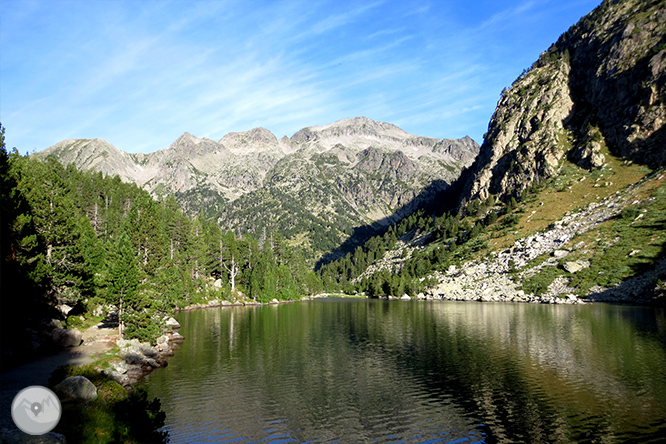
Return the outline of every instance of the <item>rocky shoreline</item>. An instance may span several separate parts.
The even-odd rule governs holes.
[[[181,325],[173,318],[169,318],[165,324],[167,328],[163,335],[158,338],[156,346],[134,339],[129,340],[119,339],[115,344],[120,348],[119,353],[120,361],[111,361],[109,368],[103,370],[103,373],[127,389],[155,370],[168,365],[167,359],[174,355],[174,351],[183,343],[184,337],[178,331]]]
[[[325,295],[316,295],[314,296],[306,296],[300,299],[292,300],[280,300],[274,299],[270,302],[258,302],[251,299],[232,302],[225,300],[214,299],[209,301],[205,304],[194,304],[181,308],[174,309],[176,312],[197,310],[202,309],[224,307],[254,306],[264,306],[298,302],[304,300],[308,300],[321,297],[328,297]]]
[[[522,281],[536,274],[544,268],[561,266],[571,275],[590,266],[590,262],[583,260],[565,260],[571,252],[583,250],[587,247],[583,241],[571,246],[571,239],[596,227],[619,214],[633,199],[632,193],[626,192],[611,196],[599,202],[592,203],[578,212],[571,214],[552,224],[547,230],[516,241],[512,247],[500,252],[493,252],[484,260],[475,260],[458,267],[452,266],[445,272],[436,272],[432,275],[439,283],[426,291],[425,298],[445,300],[515,302],[558,304],[579,304],[589,302],[604,302],[646,304],[652,300],[645,296],[653,290],[655,277],[666,271],[666,260],[660,261],[650,272],[627,280],[612,288],[593,287],[583,300],[574,293],[574,289],[568,286],[569,279],[565,277],[556,278],[545,293],[539,296],[527,293],[519,288]],[[530,261],[545,255],[550,255],[547,259],[537,265],[530,266]]]
[[[605,222],[617,217],[626,208],[641,203],[638,191],[642,184],[637,183],[602,200],[591,203],[578,211],[569,213],[542,231],[518,240],[508,249],[488,253],[485,257],[452,266],[445,270],[430,273],[436,283],[412,298],[422,300],[543,303],[548,304],[582,304],[592,302],[602,302],[634,304],[650,304],[657,303],[655,298],[660,292],[655,283],[666,270],[666,258],[656,262],[650,271],[626,280],[610,288],[594,286],[582,297],[579,291],[569,285],[571,278],[577,273],[591,266],[586,254],[595,251],[598,246],[575,240],[577,236],[597,228]],[[411,233],[400,239],[393,250],[386,252],[383,258],[356,279],[368,277],[384,268],[396,274],[411,256],[413,251],[425,248],[424,234]],[[550,284],[543,294],[536,295],[521,288],[523,283],[548,268],[554,266],[563,270]],[[406,295],[393,295],[383,299],[408,299]],[[636,249],[631,255],[641,251]]]

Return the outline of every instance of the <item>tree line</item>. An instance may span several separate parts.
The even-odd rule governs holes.
[[[28,348],[39,330],[39,321],[60,317],[54,307],[61,303],[74,308],[65,320],[66,325],[75,325],[80,318],[112,306],[125,337],[152,341],[159,335],[162,319],[176,308],[218,299],[268,301],[293,299],[322,291],[320,279],[297,250],[289,246],[284,237],[276,233],[267,233],[260,239],[223,230],[214,222],[201,215],[190,218],[182,212],[173,195],[159,202],[135,185],[122,182],[119,177],[80,171],[70,165],[65,167],[52,158],[41,161],[29,156],[22,156],[15,150],[7,152],[4,142],[4,128],[0,127],[0,200],[2,239],[2,302],[1,317],[3,349],[18,349],[18,341]],[[17,329],[25,329],[32,330],[23,336],[15,334]]]
[[[363,293],[371,297],[396,296],[408,295],[415,296],[434,283],[428,277],[432,272],[445,270],[452,264],[458,265],[486,247],[482,234],[489,230],[494,231],[508,230],[517,224],[519,217],[515,212],[519,202],[513,197],[506,203],[496,202],[492,195],[485,201],[475,200],[458,210],[445,212],[438,216],[419,210],[395,224],[388,227],[384,233],[371,238],[363,245],[356,248],[354,252],[321,266],[318,271],[326,291],[341,291],[347,293]],[[403,249],[400,266],[376,267],[382,260],[387,252],[395,249],[399,239],[411,240],[420,235],[425,248]]]

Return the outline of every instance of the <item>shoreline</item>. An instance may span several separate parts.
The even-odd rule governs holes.
[[[587,297],[578,297],[570,294],[565,297],[552,295],[544,297],[518,293],[509,296],[505,295],[494,296],[482,293],[473,294],[469,296],[436,294],[427,294],[421,293],[416,296],[387,296],[373,297],[353,294],[331,293],[323,293],[295,300],[275,301],[265,303],[255,302],[234,302],[214,300],[206,304],[195,304],[174,310],[178,312],[184,312],[224,307],[243,307],[277,305],[328,298],[353,299],[375,299],[391,301],[475,302],[480,303],[510,303],[556,305],[579,305],[612,304],[649,307],[656,307],[661,306],[648,299],[634,299],[634,300],[614,298],[605,299],[595,298],[595,294],[591,294]]]
[[[176,308],[174,312],[190,311],[209,308],[230,307],[253,306],[261,306],[276,305],[299,302],[321,298],[368,298],[367,296],[347,295],[340,293],[321,293],[316,295],[302,297],[301,299],[287,300],[279,300],[275,299],[270,302],[256,302],[252,300],[239,302],[232,302],[224,300],[214,300],[210,301],[206,304],[194,304],[181,308]]]

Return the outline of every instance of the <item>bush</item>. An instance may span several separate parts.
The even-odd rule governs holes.
[[[536,274],[524,280],[519,288],[527,293],[531,293],[537,296],[539,296],[546,292],[554,279],[562,273],[561,271],[554,267],[545,267]]]
[[[620,214],[620,218],[626,220],[632,220],[632,221],[638,217],[641,212],[640,209],[634,206],[632,206],[624,208]]]
[[[90,402],[66,401],[62,402],[62,417],[54,431],[65,435],[70,442],[84,443],[102,443],[111,442],[134,443],[168,443],[168,432],[158,431],[164,426],[165,414],[162,410],[159,399],[148,401],[146,391],[140,388],[128,395],[127,391],[116,382],[96,369],[94,363],[83,367],[61,366],[54,371],[49,380],[49,385],[52,387],[66,378],[72,376],[84,376],[96,386],[98,391],[98,398]]]
[[[501,220],[501,221],[499,225],[500,229],[504,229],[513,227],[517,225],[521,217],[515,214],[511,214],[506,216]]]
[[[122,426],[117,428],[116,433],[116,439],[121,442],[130,437],[142,443],[159,443],[168,441],[168,433],[157,430],[164,426],[166,415],[161,409],[161,404],[158,397],[149,402],[145,389],[140,388],[133,391],[129,396],[115,404],[113,410],[117,419]]]

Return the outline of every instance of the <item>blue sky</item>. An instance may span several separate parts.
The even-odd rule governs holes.
[[[229,132],[245,131],[262,125],[281,138],[307,126],[322,125],[347,117],[364,116],[396,125],[413,134],[439,138],[457,138],[468,135],[480,143],[503,87],[507,87],[574,23],[597,6],[601,0],[479,0],[399,1],[293,0],[279,1],[55,0],[0,0],[0,121],[6,129],[7,148],[17,147],[21,153],[39,151],[68,138],[102,138],[128,152],[149,152],[166,148],[184,132],[217,140]]]

